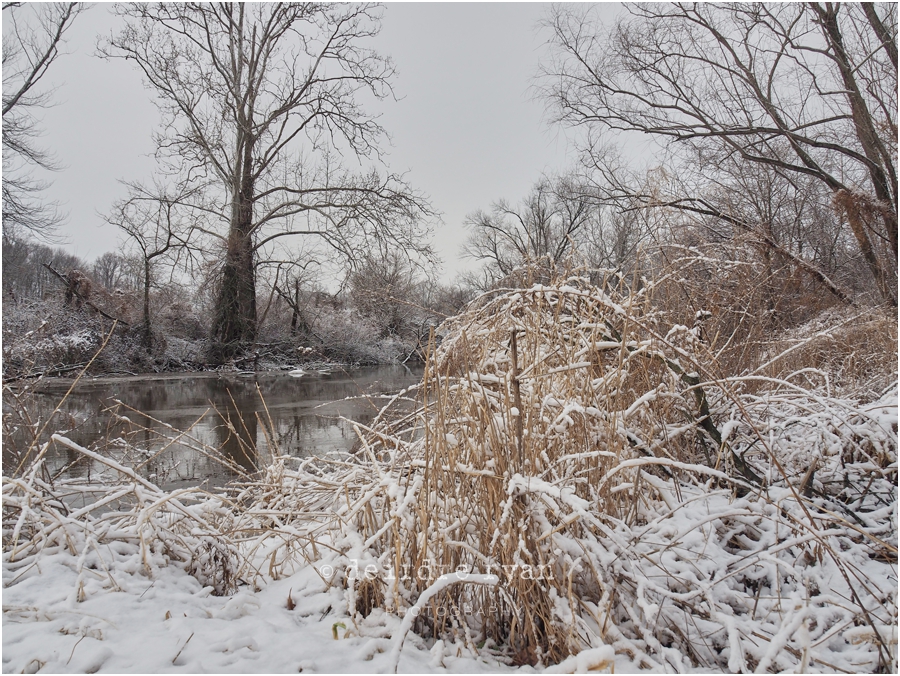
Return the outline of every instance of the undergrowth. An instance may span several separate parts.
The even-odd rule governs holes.
[[[655,304],[651,284],[636,290],[615,277],[599,288],[576,278],[485,296],[439,329],[443,340],[431,349],[422,385],[397,395],[368,428],[357,424],[360,442],[354,453],[306,459],[275,458],[260,477],[237,484],[229,495],[211,495],[194,488],[165,492],[109,458],[91,457],[117,475],[109,484],[51,484],[40,475],[44,446],[26,472],[3,480],[3,563],[14,580],[47,554],[66,550],[83,566],[115,568],[99,543],[119,542],[122,556],[138,556],[149,576],[157,566],[178,564],[221,595],[314,565],[325,585],[344,588],[349,618],[362,634],[415,610],[415,619],[400,626],[468,652],[488,650],[512,664],[552,665],[587,649],[608,646],[633,669],[743,671],[897,671],[897,415],[896,320],[877,314],[835,316],[820,326],[766,340],[737,371],[722,349],[735,346],[719,333],[704,335],[711,311],[697,310],[693,322],[679,324]],[[81,590],[80,595],[115,587],[114,574]],[[56,435],[52,442],[89,456],[91,452]]]

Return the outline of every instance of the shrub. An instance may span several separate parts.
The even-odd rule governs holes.
[[[613,296],[576,280],[504,293],[474,306],[444,327],[446,338],[428,361],[415,415],[391,419],[386,411],[365,436],[357,456],[339,464],[311,459],[295,472],[274,466],[260,486],[256,511],[303,524],[306,514],[319,514],[307,532],[341,550],[348,606],[366,616],[374,605],[389,613],[423,610],[411,626],[422,635],[468,645],[486,640],[515,663],[552,664],[584,649],[608,644],[640,669],[787,670],[809,664],[846,669],[892,669],[897,664],[889,627],[896,624],[896,386],[873,405],[837,398],[786,373],[753,392],[744,390],[758,375],[726,376],[693,329],[665,325],[647,293]],[[438,576],[460,570],[473,576],[472,583]],[[373,570],[371,579],[346,571]]]

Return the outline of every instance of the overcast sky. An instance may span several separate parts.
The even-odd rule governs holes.
[[[536,25],[549,8],[543,3],[396,3],[386,5],[378,49],[394,59],[398,73],[393,85],[400,100],[382,106],[382,122],[394,139],[387,160],[390,170],[405,173],[410,184],[427,194],[444,219],[435,236],[435,247],[445,263],[445,278],[460,268],[458,249],[465,235],[462,225],[465,215],[500,198],[519,201],[543,172],[561,171],[575,160],[564,131],[546,124],[543,102],[534,99],[530,87],[545,48],[546,35]],[[97,35],[115,29],[118,19],[110,14],[108,5],[95,5],[77,19],[68,35],[65,51],[47,76],[58,87],[53,97],[57,105],[43,112],[44,146],[54,151],[62,170],[53,174],[46,198],[59,201],[68,218],[61,231],[71,251],[88,260],[117,247],[120,240],[116,228],[104,224],[100,215],[124,192],[118,180],[147,178],[153,170],[151,133],[159,120],[149,91],[144,89],[138,70],[122,60],[105,61],[93,56]],[[609,5],[610,17],[618,6]]]

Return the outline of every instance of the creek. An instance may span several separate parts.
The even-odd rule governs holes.
[[[66,379],[46,379],[36,386],[30,412],[33,418],[45,421],[52,415],[46,434],[57,432],[77,443],[139,470],[139,474],[165,488],[202,484],[220,486],[244,472],[252,474],[276,453],[301,458],[336,451],[350,451],[358,438],[352,422],[368,425],[392,395],[420,381],[423,369],[400,366],[315,370],[293,375],[283,372],[237,373],[185,373],[113,378],[82,379],[60,406],[60,402],[73,381]],[[69,479],[93,480],[102,469],[101,463],[87,461],[78,453],[53,443],[45,463],[50,474]],[[10,458],[4,450],[4,467],[9,467]]]

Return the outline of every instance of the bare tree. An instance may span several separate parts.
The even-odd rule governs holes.
[[[53,248],[26,237],[16,237],[9,233],[3,232],[2,255],[3,269],[2,282],[4,299],[15,302],[28,299],[43,299],[48,292],[58,289],[58,281],[46,266],[50,265],[64,274],[87,267],[84,261],[60,248]]]
[[[422,323],[422,314],[428,314],[422,304],[421,292],[425,281],[409,258],[394,249],[370,255],[363,259],[349,275],[349,292],[352,303],[363,316],[369,318],[379,327],[382,337],[392,336],[409,339],[411,329],[418,329]]]
[[[420,217],[428,213],[427,207],[399,177],[374,172],[354,174],[340,166],[336,149],[357,158],[375,157],[385,133],[374,117],[366,114],[358,101],[361,95],[383,98],[390,95],[391,62],[363,45],[379,29],[378,12],[369,5],[202,3],[125,5],[117,11],[128,20],[124,30],[101,45],[103,54],[133,61],[156,93],[166,122],[157,137],[159,152],[174,173],[209,182],[203,199],[193,199],[192,207],[215,215],[218,223],[205,233],[221,242],[225,252],[212,332],[215,360],[227,358],[257,337],[256,264],[276,239],[294,235],[315,236],[350,258],[359,254],[369,240],[391,239],[397,246],[422,250]]]
[[[55,169],[52,154],[36,145],[41,132],[35,112],[48,105],[51,92],[41,86],[46,73],[57,58],[64,35],[82,8],[81,3],[55,3],[27,5],[31,3],[7,2],[3,4],[3,94],[2,98],[3,190],[3,230],[17,229],[48,239],[61,219],[55,204],[40,201],[39,194],[46,186],[45,182],[34,179],[28,171],[32,168]]]
[[[272,283],[272,291],[287,305],[291,312],[290,331],[290,338],[306,338],[311,334],[312,330],[306,315],[306,295],[307,288],[315,278],[311,267],[319,262],[312,259],[302,260],[296,260],[275,262],[275,274]]]
[[[159,186],[151,190],[139,184],[130,184],[129,196],[116,204],[106,220],[120,229],[139,252],[142,270],[142,288],[143,294],[141,339],[144,347],[149,351],[153,348],[153,337],[150,304],[150,293],[155,281],[155,275],[158,264],[167,256],[172,257],[173,268],[178,262],[179,255],[187,254],[194,223],[187,220],[179,210],[181,204],[190,197],[191,189],[167,193],[165,187]]]
[[[95,280],[108,290],[112,291],[121,285],[126,273],[126,262],[122,255],[114,252],[105,252],[96,259],[91,267],[91,270]]]
[[[635,259],[639,248],[646,240],[652,229],[645,214],[635,210],[623,209],[597,202],[592,212],[590,224],[585,230],[584,243],[580,246],[585,263],[591,270],[625,270]]]
[[[546,267],[579,266],[591,269],[619,269],[629,264],[647,233],[647,228],[640,214],[605,198],[606,194],[583,176],[571,172],[566,175],[554,178],[543,178],[535,184],[527,197],[516,207],[503,200],[494,203],[490,212],[479,211],[467,216],[466,224],[470,229],[470,235],[463,248],[464,255],[487,263],[487,277],[481,280],[470,278],[469,284],[484,289],[526,265],[537,272]]]
[[[436,325],[445,319],[460,313],[471,300],[476,297],[478,290],[475,286],[467,283],[465,276],[458,274],[454,280],[446,284],[435,281],[426,284],[424,288],[425,298],[425,304],[433,313]]]
[[[680,179],[693,173],[698,192],[654,196],[629,189],[624,197],[715,218],[754,235],[827,283],[827,275],[812,262],[769,237],[758,222],[748,222],[717,199],[722,167],[737,162],[771,172],[791,182],[810,178],[819,183],[849,230],[883,300],[896,305],[897,219],[897,127],[896,4],[876,6],[833,3],[771,4],[749,3],[723,5],[678,3],[670,5],[628,5],[628,16],[606,30],[590,10],[559,8],[549,18],[557,57],[544,69],[543,90],[560,122],[587,127],[594,137],[588,147],[592,162],[602,165],[595,132],[607,130],[637,132],[657,138],[680,163],[677,167]]]
[[[561,264],[576,251],[591,217],[592,204],[590,198],[568,177],[553,179],[544,178],[536,183],[527,197],[516,207],[504,199],[494,203],[490,212],[478,211],[467,216],[465,224],[470,230],[470,235],[463,248],[464,254],[474,259],[486,261],[495,279],[510,274],[522,265]]]

